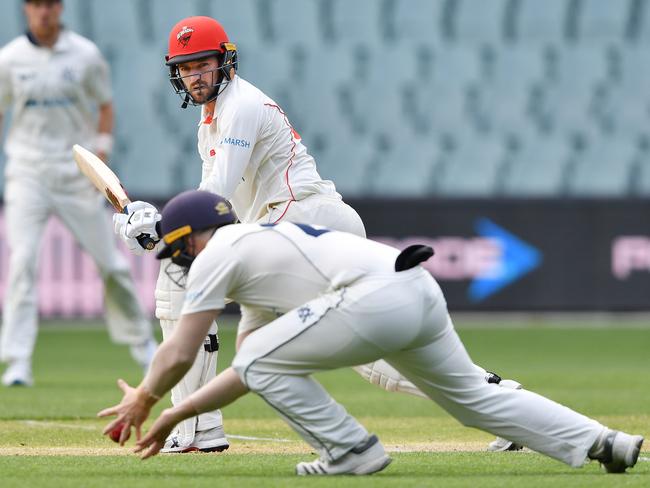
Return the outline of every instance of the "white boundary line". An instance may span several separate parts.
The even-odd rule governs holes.
[[[234,439],[245,440],[256,441],[279,442],[300,442],[299,440],[295,440],[280,438],[273,438],[255,437],[251,436],[235,435],[228,434],[225,436],[229,439]]]

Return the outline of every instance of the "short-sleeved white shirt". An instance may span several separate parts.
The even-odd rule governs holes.
[[[316,297],[321,293],[348,285],[369,274],[394,273],[394,265],[399,251],[394,248],[347,233],[327,230],[323,228],[285,222],[272,226],[253,224],[238,224],[225,226],[219,229],[196,259],[189,271],[183,314],[224,309],[226,298],[259,311],[282,314]],[[333,250],[337,250],[336,259],[332,255]]]
[[[203,163],[201,189],[218,194],[231,201],[241,222],[255,222],[267,213],[270,207],[294,200],[300,200],[314,194],[338,195],[332,182],[321,178],[317,171],[313,157],[309,155],[298,134],[293,128],[281,108],[260,90],[236,75],[217,99],[215,117],[209,118],[202,115],[198,133],[198,147]]]
[[[15,39],[0,49],[0,113],[4,113],[8,108],[13,107],[12,122],[5,144],[5,149],[10,159],[33,161],[47,160],[71,160],[71,146],[78,143],[91,148],[96,129],[95,107],[110,101],[112,97],[108,65],[95,44],[74,32],[64,29],[52,48],[37,45],[31,36],[23,35]]]

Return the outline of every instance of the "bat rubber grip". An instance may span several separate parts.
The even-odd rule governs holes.
[[[157,241],[153,239],[147,234],[141,234],[136,238],[141,247],[147,250],[153,250],[156,245]]]

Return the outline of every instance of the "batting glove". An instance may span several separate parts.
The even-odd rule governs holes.
[[[146,202],[141,201],[137,201],[129,204],[126,208],[126,213],[117,213],[113,215],[114,231],[126,245],[130,251],[137,255],[143,255],[145,250],[138,241],[138,237],[146,235],[157,241],[159,238],[156,228],[156,224],[161,220],[161,216],[156,207]]]

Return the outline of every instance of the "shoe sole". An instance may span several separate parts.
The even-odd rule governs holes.
[[[199,448],[198,450],[201,452],[205,453],[222,452],[228,449],[230,445],[225,445],[206,448]]]
[[[3,385],[7,387],[18,387],[27,388],[33,386],[33,382],[28,382],[17,380],[15,380],[9,383],[4,383],[3,381]]]
[[[167,450],[163,450],[161,449],[160,453],[165,454],[182,454],[187,453],[198,452],[199,450],[198,448],[194,447],[188,447],[186,448],[181,448],[174,450],[169,449]]]
[[[361,475],[369,475],[383,470],[392,462],[392,458],[385,455],[378,459],[375,459],[356,468],[350,474]]]

